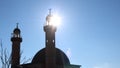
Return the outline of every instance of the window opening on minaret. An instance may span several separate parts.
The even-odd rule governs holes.
[[[48,42],[48,40],[45,41]]]
[[[55,41],[56,40],[51,41],[54,43]]]

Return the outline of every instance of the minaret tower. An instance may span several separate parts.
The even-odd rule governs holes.
[[[56,68],[56,57],[55,59],[56,54],[55,41],[55,37],[56,27],[51,24],[51,19],[52,17],[51,10],[50,8],[48,16],[46,18],[46,23],[44,27],[45,35],[45,42],[46,46],[45,49],[46,57],[45,61],[46,59],[45,63],[46,61],[45,67],[48,68]]]
[[[11,68],[15,68],[16,66],[20,64],[20,44],[22,41],[22,39],[20,33],[21,32],[19,28],[18,27],[18,22],[17,25],[13,32],[13,34],[11,38],[12,44],[12,54],[11,58],[12,56],[11,61]]]

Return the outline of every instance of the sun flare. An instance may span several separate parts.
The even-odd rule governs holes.
[[[61,21],[61,17],[60,16],[56,14],[56,15],[51,16],[49,24],[55,26],[59,26]]]

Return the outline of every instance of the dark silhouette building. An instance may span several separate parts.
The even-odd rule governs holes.
[[[18,29],[18,24],[17,27],[14,29],[13,34],[13,35],[11,39],[12,43],[12,58],[11,63],[12,61],[11,68],[80,68],[80,65],[74,65],[70,64],[70,62],[68,58],[65,54],[64,52],[59,49],[55,47],[55,33],[57,29],[56,27],[50,24],[50,20],[52,16],[51,12],[49,12],[48,16],[46,18],[46,23],[43,28],[44,28],[45,36],[45,48],[44,48],[37,52],[35,56],[33,58],[31,62],[31,63],[24,64],[20,64],[20,44],[22,41],[21,35],[20,34],[21,32],[19,28]]]

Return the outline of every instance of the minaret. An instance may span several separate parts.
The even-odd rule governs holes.
[[[11,38],[12,44],[12,54],[11,58],[12,56],[11,61],[11,68],[15,68],[16,66],[20,64],[20,44],[22,41],[22,39],[20,33],[20,29],[18,27],[18,22],[17,25],[13,32],[13,34]]]
[[[46,18],[46,23],[44,27],[45,35],[45,40],[46,48],[45,46],[46,52],[45,50],[46,55],[46,59],[44,60],[46,60],[46,64],[45,67],[48,68],[56,68],[56,57],[55,59],[56,54],[55,41],[55,37],[56,27],[50,24],[51,23],[52,13],[51,15],[51,10],[49,10],[49,13],[47,17]]]

